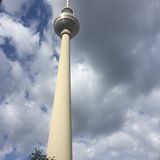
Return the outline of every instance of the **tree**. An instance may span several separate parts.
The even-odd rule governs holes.
[[[50,158],[52,157],[47,157],[47,154],[45,154],[44,155],[43,150],[39,150],[35,148],[35,152],[31,153],[29,157],[29,160],[56,160],[55,157],[54,157]]]

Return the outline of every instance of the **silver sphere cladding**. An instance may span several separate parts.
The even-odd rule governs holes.
[[[62,11],[60,15],[55,19],[54,24],[54,29],[57,34],[57,35],[61,37],[61,34],[64,29],[68,29],[71,33],[71,38],[75,36],[78,32],[80,27],[79,22],[73,15],[73,12],[71,8],[67,7],[65,7]]]

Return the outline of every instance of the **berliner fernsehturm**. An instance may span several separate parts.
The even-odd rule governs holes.
[[[51,117],[51,122],[50,127],[48,145],[47,150],[47,154],[50,158],[51,157],[55,156],[56,160],[72,160],[72,134],[71,113],[71,97],[70,76],[70,39],[76,35],[78,33],[79,29],[79,24],[78,20],[74,17],[73,12],[73,11],[69,6],[69,1],[67,0],[66,2],[66,6],[62,9],[61,14],[55,19],[54,24],[54,29],[57,35],[61,38],[60,59],[59,58],[58,72],[54,101],[53,109]]]

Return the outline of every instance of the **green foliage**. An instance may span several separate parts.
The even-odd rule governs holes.
[[[51,158],[46,156],[48,155],[46,154],[44,154],[42,150],[39,150],[35,148],[35,152],[31,153],[30,157],[29,155],[29,160],[56,160],[55,157]]]

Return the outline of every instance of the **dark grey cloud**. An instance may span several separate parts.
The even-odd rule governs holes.
[[[75,3],[75,13],[80,20],[81,28],[80,32],[73,41],[74,48],[72,53],[73,59],[77,59],[77,62],[82,63],[88,62],[94,70],[96,75],[101,75],[97,82],[99,87],[98,91],[93,84],[92,90],[95,94],[92,98],[89,94],[92,92],[86,92],[83,88],[79,88],[79,94],[73,89],[73,128],[75,136],[84,136],[88,135],[92,137],[108,135],[111,135],[122,130],[126,122],[126,117],[129,109],[145,113],[146,115],[150,115],[149,111],[151,108],[153,102],[151,99],[147,101],[145,105],[140,102],[146,101],[148,97],[154,90],[159,89],[160,81],[160,60],[159,50],[160,38],[159,39],[160,31],[160,17],[158,16],[159,12],[160,2],[151,0],[148,1],[144,0],[140,1],[136,0],[134,1],[122,0],[118,1],[114,0],[107,0],[97,1],[87,0],[77,1]],[[119,93],[113,91],[116,87],[121,90]],[[77,85],[77,82],[73,81],[73,88]],[[114,93],[110,97],[109,95],[110,91]],[[158,113],[155,113],[151,115],[157,116]],[[88,81],[93,81],[89,78],[88,76]],[[104,102],[104,99],[108,99],[109,100]],[[83,86],[87,88],[87,84]]]
[[[75,82],[76,84],[75,85],[73,80],[72,98],[72,102],[73,122],[73,135],[76,137],[80,136],[84,137],[86,136],[92,138],[98,136],[100,136],[109,135],[118,131],[122,129],[123,125],[126,120],[126,113],[129,106],[131,107],[133,106],[129,104],[133,101],[125,94],[126,90],[120,87],[114,88],[112,88],[108,87],[108,91],[103,90],[103,84],[100,84],[100,81],[97,81],[97,83],[94,83],[92,79],[95,77],[91,77],[91,79],[88,78],[89,83],[83,84],[84,85],[80,84],[82,80],[78,81],[80,82]],[[86,89],[88,86],[90,82],[92,84],[90,89]],[[80,86],[81,87],[76,87],[76,85]],[[84,76],[86,75],[81,75]]]
[[[87,1],[76,1],[76,11],[78,11],[77,15],[79,17],[81,24],[81,29],[79,34],[76,39],[76,47],[85,54],[89,57],[89,61],[95,69],[103,75],[104,81],[108,80],[111,85],[125,84],[130,86],[131,90],[130,92],[137,92],[135,93],[143,92],[145,93],[151,91],[154,87],[159,86],[159,72],[158,68],[160,67],[158,60],[159,59],[158,48],[156,49],[156,53],[153,53],[153,49],[157,44],[159,40],[158,35],[160,32],[160,19],[157,15],[159,11],[157,6],[160,6],[160,2],[151,0],[149,1],[142,0],[142,1],[135,0],[135,1],[122,0],[118,1],[114,0],[102,1],[93,1],[89,0]],[[75,51],[76,56],[80,52]],[[132,84],[132,87],[129,85]]]

